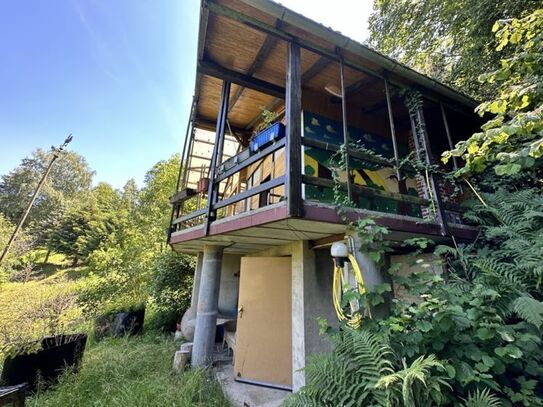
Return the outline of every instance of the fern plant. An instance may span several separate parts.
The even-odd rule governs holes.
[[[387,390],[375,387],[381,377],[393,373],[391,360],[392,354],[389,346],[382,339],[371,333],[364,331],[357,331],[350,329],[346,329],[333,338],[336,347],[332,353],[314,355],[305,370],[307,384],[299,392],[292,395],[286,400],[284,406],[291,407],[322,406],[388,406]]]
[[[435,374],[435,370],[444,372],[445,369],[442,363],[440,363],[434,355],[425,356],[423,355],[414,360],[410,366],[407,365],[405,358],[402,361],[403,368],[400,370],[391,374],[380,378],[377,384],[377,388],[383,388],[388,390],[391,405],[396,406],[402,405],[406,407],[423,407],[428,406],[443,405],[446,400],[441,387],[450,387],[444,375]]]
[[[474,392],[470,393],[467,399],[462,405],[462,407],[501,407],[502,404],[499,398],[495,394],[494,396],[488,388],[483,390],[478,389]]]
[[[291,407],[331,406],[378,406],[389,407],[394,406],[417,407],[441,405],[445,402],[443,387],[449,387],[446,376],[435,373],[444,370],[444,366],[434,355],[422,356],[408,365],[404,358],[400,369],[395,370],[396,357],[384,338],[365,330],[356,331],[348,328],[334,336],[335,349],[332,353],[315,355],[305,369],[307,384],[299,392],[292,395],[285,401],[284,406]]]

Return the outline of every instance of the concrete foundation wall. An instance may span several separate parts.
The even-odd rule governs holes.
[[[323,318],[327,320],[329,325],[333,327],[339,326],[339,322],[333,306],[333,260],[328,249],[323,249],[319,250],[315,250],[315,265],[313,272],[307,270],[305,289],[305,306],[306,310],[305,315],[306,337],[306,357],[313,353],[322,352],[327,352],[331,350],[330,342],[326,336],[319,335],[319,327],[317,323],[317,318]]]
[[[219,299],[218,308],[219,314],[229,316],[236,319],[237,312],[239,289],[239,278],[241,255],[231,254],[224,254],[223,256],[221,273]]]

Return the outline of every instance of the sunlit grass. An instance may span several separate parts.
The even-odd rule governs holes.
[[[230,406],[217,383],[209,378],[204,371],[193,370],[180,374],[174,374],[171,369],[173,356],[177,345],[168,337],[152,334],[140,337],[116,339],[110,338],[87,347],[82,367],[78,373],[66,373],[57,386],[48,391],[38,394],[29,400],[27,406],[35,407],[62,406],[82,407],[91,406],[129,406],[134,407],[173,406]]]

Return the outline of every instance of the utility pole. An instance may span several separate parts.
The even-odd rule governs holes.
[[[69,135],[64,142],[60,147],[56,147],[52,146],[51,150],[53,154],[52,158],[45,172],[40,180],[32,197],[23,214],[10,238],[0,257],[0,264],[1,264],[15,240],[27,217],[44,183],[52,168],[54,163],[60,155],[64,149],[72,140],[72,134]]]

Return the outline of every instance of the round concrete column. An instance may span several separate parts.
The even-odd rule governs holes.
[[[201,367],[210,366],[212,362],[212,357],[215,338],[218,309],[218,303],[223,250],[223,246],[205,246],[204,250],[199,292],[198,298],[196,322],[192,353],[192,366],[197,367]]]

